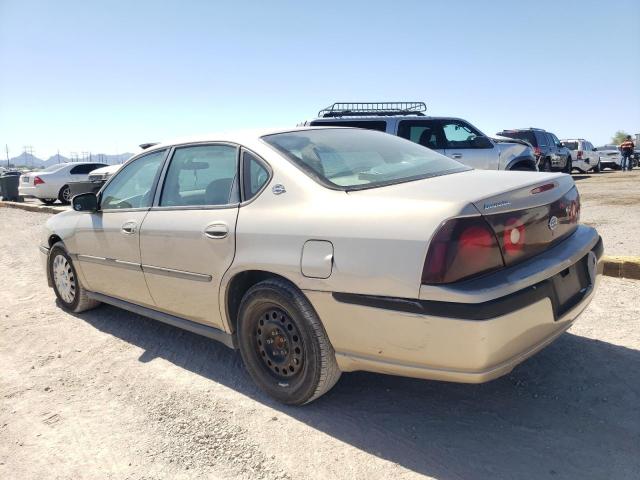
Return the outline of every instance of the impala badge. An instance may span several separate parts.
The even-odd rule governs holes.
[[[510,206],[512,202],[506,201],[495,201],[497,202],[485,203],[484,205],[484,209],[487,210],[503,207]]]
[[[553,231],[557,228],[558,224],[558,218],[555,216],[551,216],[548,222],[548,226],[551,231]]]

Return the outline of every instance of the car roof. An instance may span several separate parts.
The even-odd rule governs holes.
[[[276,128],[246,129],[244,130],[235,130],[213,133],[190,136],[180,137],[164,141],[147,149],[142,151],[138,155],[149,152],[168,148],[177,145],[194,143],[223,142],[236,143],[242,145],[248,145],[258,140],[263,136],[281,133],[286,133],[298,131],[314,130],[318,130],[330,128],[342,129],[351,127],[326,126],[302,126],[300,127]]]

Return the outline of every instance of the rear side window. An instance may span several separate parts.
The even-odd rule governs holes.
[[[349,127],[366,129],[379,131],[386,132],[386,121],[374,121],[352,120],[348,121],[314,121],[310,122],[310,126],[326,126]]]
[[[412,141],[428,148],[436,150],[441,149],[445,149],[445,137],[440,123],[436,121],[422,120],[403,120],[399,122],[398,132],[398,136]]]
[[[81,174],[87,174],[95,169],[107,166],[108,165],[102,164],[85,164],[81,165],[78,165],[74,167],[70,170],[70,174],[74,175],[76,174],[80,175]]]
[[[160,206],[216,206],[237,203],[237,198],[233,195],[237,172],[238,148],[228,145],[199,145],[195,146],[176,148],[172,158],[165,179],[160,202]]]
[[[539,146],[544,147],[548,146],[549,144],[549,140],[547,134],[543,132],[539,132],[535,135],[538,140],[538,142]]]
[[[254,197],[263,187],[269,181],[269,172],[264,164],[255,156],[248,152],[243,152],[243,186],[244,200],[247,201]]]

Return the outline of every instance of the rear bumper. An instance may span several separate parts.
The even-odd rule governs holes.
[[[25,197],[33,197],[41,199],[55,199],[58,197],[58,193],[55,189],[48,185],[39,185],[35,186],[29,185],[24,185],[21,183],[18,188],[19,195]]]
[[[363,370],[411,377],[469,383],[482,383],[501,376],[509,372],[517,365],[549,344],[569,328],[591,301],[602,272],[602,250],[600,241],[595,243],[574,264],[593,251],[597,261],[589,287],[573,302],[559,308],[556,293],[545,285],[551,281],[552,274],[536,284],[481,304],[397,299],[396,307],[374,302],[369,304],[350,302],[339,294],[311,291],[305,292],[321,318],[335,351],[339,366],[344,371]],[[437,304],[442,304],[440,309],[431,307]]]

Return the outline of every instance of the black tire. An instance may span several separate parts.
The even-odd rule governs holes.
[[[79,313],[96,307],[101,303],[88,297],[86,289],[82,285],[76,271],[72,261],[61,241],[52,246],[49,254],[48,261],[49,276],[50,276],[57,299],[61,307],[70,312]],[[69,282],[74,285],[74,289],[73,297],[71,301],[60,292],[54,274],[54,264],[58,256],[64,257],[68,265],[68,270],[67,270]]]
[[[270,279],[259,283],[250,288],[244,296],[239,307],[237,334],[240,352],[245,365],[254,382],[265,392],[280,402],[291,405],[302,405],[315,400],[333,387],[341,375],[335,357],[335,353],[322,324],[310,303],[301,292],[288,282],[277,279]]]
[[[40,201],[46,205],[51,205],[55,203],[56,199],[39,199]]]
[[[58,198],[61,203],[66,205],[70,203],[71,199],[71,194],[69,185],[65,185],[60,189],[59,193]]]
[[[541,166],[539,170],[545,172],[551,172],[552,170],[552,166],[550,158],[549,159],[548,157],[543,159]]]
[[[571,174],[571,173],[573,169],[572,165],[572,161],[571,157],[568,157],[566,160],[565,166],[563,170],[563,173]]]
[[[601,168],[600,161],[598,161],[598,163],[593,167],[592,171],[595,173],[599,173],[601,172]]]

